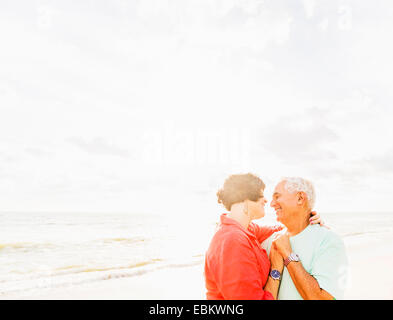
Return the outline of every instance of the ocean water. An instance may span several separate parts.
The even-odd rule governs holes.
[[[191,224],[188,218],[169,218],[151,215],[104,213],[0,213],[0,294],[15,292],[31,294],[31,290],[37,290],[116,278],[136,276],[162,268],[175,268],[202,263],[205,248],[208,244],[209,233],[214,232],[215,223],[196,221]]]
[[[209,220],[187,215],[169,218],[164,216],[118,213],[13,213],[2,212],[0,216],[0,296],[7,293],[30,294],[45,289],[124,277],[135,277],[162,268],[179,268],[203,263],[205,252],[214,233],[219,215]],[[325,213],[323,217],[333,229],[342,236],[347,245],[375,239],[393,234],[393,213]],[[258,223],[275,224],[274,216],[267,216],[264,223],[261,219]]]

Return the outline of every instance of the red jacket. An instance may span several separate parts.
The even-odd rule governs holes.
[[[267,227],[258,226],[257,224],[251,223],[247,231],[239,223],[223,214],[221,217],[221,223],[219,228],[213,237],[205,257],[205,282],[207,291],[206,296],[208,300],[274,300],[271,293],[263,290],[269,274],[270,268],[270,262],[266,252],[259,244],[275,232],[281,230],[281,226]]]

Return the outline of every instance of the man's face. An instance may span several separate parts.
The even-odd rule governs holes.
[[[294,212],[298,209],[297,202],[297,194],[295,193],[292,194],[287,191],[284,186],[286,181],[281,181],[275,188],[272,200],[270,206],[274,208],[277,216],[277,220],[285,225],[291,219],[295,217]]]

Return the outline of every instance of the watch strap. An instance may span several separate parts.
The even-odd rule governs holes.
[[[286,267],[292,260],[290,254],[284,261],[284,266]]]
[[[284,266],[287,267],[290,262],[294,261],[298,262],[299,260],[298,256],[296,254],[292,253],[284,260]],[[296,259],[295,257],[295,259],[291,256],[296,255],[294,256],[298,258]]]

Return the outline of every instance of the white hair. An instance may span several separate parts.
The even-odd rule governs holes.
[[[306,194],[308,201],[310,209],[313,209],[315,202],[315,190],[313,185],[310,181],[300,177],[283,177],[280,182],[285,182],[284,188],[290,193],[300,192],[304,192]]]

